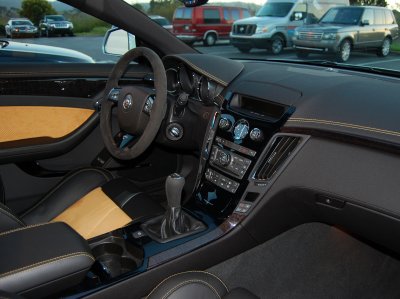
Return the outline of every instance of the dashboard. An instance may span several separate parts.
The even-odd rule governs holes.
[[[400,124],[397,117],[400,105],[394,96],[398,91],[399,79],[337,68],[310,66],[294,63],[250,61],[233,61],[215,57],[211,66],[206,55],[195,55],[195,59],[183,55],[163,58],[167,71],[169,93],[178,100],[185,93],[190,100],[215,109],[209,120],[200,155],[200,165],[195,192],[195,200],[188,205],[213,215],[219,224],[229,219],[239,219],[253,237],[260,242],[280,233],[285,229],[308,221],[320,221],[335,225],[341,225],[354,232],[392,249],[400,250],[399,242],[382,238],[381,232],[394,228],[399,229],[400,203],[395,199],[397,192],[395,183],[400,160],[398,155],[400,147]],[[368,171],[368,164],[380,168],[379,177],[372,171]],[[270,219],[271,230],[260,229],[266,225],[265,219]],[[373,229],[372,220],[378,225]],[[281,216],[282,222],[276,220]]]

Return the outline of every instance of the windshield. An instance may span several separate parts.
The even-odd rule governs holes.
[[[182,2],[173,0],[124,0],[126,4],[148,16],[160,25],[165,27],[164,34],[176,36],[177,47],[182,47],[181,41],[200,53],[234,59],[297,61],[303,63],[320,63],[331,62],[353,66],[396,70],[400,72],[400,42],[398,25],[400,21],[400,0],[241,0],[210,0],[205,5],[189,8],[183,6]],[[83,12],[60,1],[48,1],[51,5],[44,14],[36,15],[30,10],[24,11],[17,1],[0,0],[0,7],[5,7],[3,14],[0,9],[0,39],[11,43],[2,50],[18,47],[15,43],[42,46],[36,51],[51,52],[51,46],[75,51],[74,53],[64,52],[65,60],[81,59],[82,54],[89,56],[84,59],[98,63],[113,63],[118,60],[119,55],[108,55],[102,52],[105,34],[114,25]],[[125,25],[132,22],[129,45],[136,42],[135,37],[162,53],[164,49],[158,49],[160,41],[148,41],[147,30],[134,30],[135,22],[134,18],[124,20]],[[29,19],[38,28],[13,28],[5,25],[12,21],[16,24],[29,24]],[[69,21],[56,24],[51,21]],[[109,0],[111,4],[121,0]],[[40,22],[45,18],[51,22]],[[121,38],[126,39],[125,35],[121,33]],[[121,53],[127,49],[121,47]],[[13,59],[18,56],[10,54]]]
[[[66,19],[62,16],[47,16],[47,20],[50,21],[63,21]]]
[[[29,26],[34,25],[29,21],[25,21],[25,20],[23,21],[13,21],[12,24],[14,26],[27,25]]]
[[[256,16],[261,17],[285,17],[289,12],[293,6],[293,3],[288,3],[282,2],[284,3],[267,3],[257,12]]]
[[[355,25],[359,23],[363,10],[363,8],[331,8],[320,21],[320,23],[338,24]]]

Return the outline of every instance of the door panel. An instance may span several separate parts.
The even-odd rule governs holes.
[[[78,168],[92,166],[98,155],[105,150],[99,126],[98,102],[101,98],[106,81],[113,65],[79,64],[58,64],[56,65],[43,65],[39,68],[29,65],[0,65],[0,138],[0,176],[4,184],[6,203],[13,211],[20,213],[33,205],[61,180],[65,173]],[[96,165],[108,168],[115,174],[128,177],[135,181],[139,181],[145,190],[164,192],[164,182],[161,178],[177,170],[179,154],[154,145],[142,156],[132,161],[123,162],[114,160],[110,157],[107,165]],[[146,65],[132,64],[119,84],[154,84],[147,78],[151,71]]]
[[[0,148],[2,143],[19,140],[37,138],[50,138],[55,139],[64,137],[82,126],[94,112],[93,110],[79,108],[61,107],[29,106],[0,106]]]

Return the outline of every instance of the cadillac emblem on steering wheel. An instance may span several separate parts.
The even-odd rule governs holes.
[[[123,108],[124,110],[128,110],[132,108],[133,100],[132,96],[131,94],[127,94],[122,103]]]

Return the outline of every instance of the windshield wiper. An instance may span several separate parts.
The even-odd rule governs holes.
[[[0,48],[4,48],[8,46],[9,44],[9,42],[5,40],[0,40]]]

